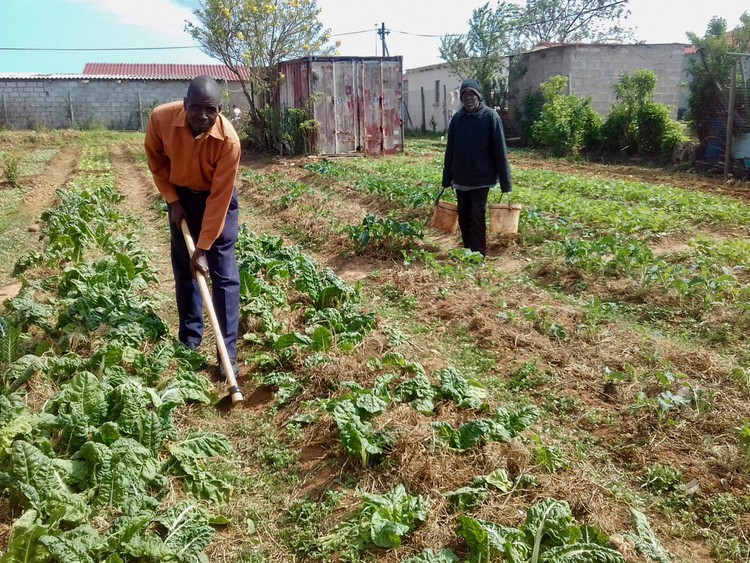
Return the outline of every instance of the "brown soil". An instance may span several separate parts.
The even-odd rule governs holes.
[[[750,477],[739,469],[731,430],[750,418],[748,395],[730,382],[735,360],[706,346],[685,344],[621,324],[603,322],[598,332],[582,331],[582,309],[540,286],[513,281],[530,266],[530,260],[519,255],[519,243],[511,237],[492,239],[488,262],[477,270],[474,280],[452,280],[418,265],[405,268],[399,254],[356,255],[338,225],[359,222],[365,213],[385,209],[384,201],[362,194],[341,183],[326,181],[304,170],[305,160],[244,157],[242,164],[259,174],[278,174],[322,188],[301,196],[297,202],[283,209],[277,204],[282,193],[262,183],[239,182],[243,221],[254,231],[284,237],[350,282],[361,281],[365,304],[395,310],[394,318],[379,318],[374,332],[356,349],[323,366],[296,366],[308,381],[303,395],[270,415],[281,439],[299,451],[299,481],[284,492],[248,489],[227,510],[243,522],[252,503],[269,502],[268,513],[281,520],[292,501],[306,497],[317,499],[328,489],[354,479],[360,490],[382,492],[401,482],[412,492],[431,496],[431,518],[410,537],[405,549],[379,554],[378,561],[394,563],[427,547],[449,546],[465,556],[466,548],[455,540],[457,517],[440,494],[470,484],[475,477],[502,467],[512,478],[528,472],[538,478],[539,486],[508,495],[494,491],[474,516],[507,525],[519,526],[528,506],[550,496],[568,500],[577,519],[598,526],[619,544],[628,561],[645,561],[619,534],[634,530],[627,504],[612,489],[640,491],[644,470],[662,464],[681,469],[684,482],[697,481],[701,495],[724,493],[747,495]],[[344,453],[334,426],[327,417],[307,428],[300,439],[285,439],[284,431],[291,418],[303,410],[303,401],[334,395],[341,381],[354,379],[367,386],[384,373],[368,366],[368,360],[392,350],[422,364],[429,375],[454,363],[450,359],[463,346],[480,352],[490,365],[484,376],[509,395],[501,401],[529,400],[546,409],[545,423],[532,428],[542,441],[569,453],[567,468],[548,474],[535,459],[532,439],[486,445],[459,456],[437,446],[430,423],[436,419],[457,424],[489,414],[465,411],[442,401],[431,418],[401,404],[389,410],[381,424],[394,430],[396,440],[385,464],[365,469]],[[166,217],[151,207],[158,196],[147,169],[134,157],[139,145],[118,142],[110,147],[117,188],[127,197],[123,207],[142,222],[141,240],[159,269],[161,284],[155,291],[167,297],[160,313],[176,328]],[[630,412],[641,386],[634,381],[605,386],[603,370],[650,370],[653,357],[671,365],[698,387],[716,395],[710,416],[687,416],[673,426],[658,424],[654,412]],[[215,416],[197,410],[181,415],[180,424],[223,432],[232,437],[242,474],[251,478],[269,470],[257,461],[258,452],[270,437],[249,435],[243,426],[266,416],[273,402],[273,391],[256,385],[252,365],[243,367],[241,381],[246,403]],[[748,185],[633,165],[606,165],[542,159],[532,154],[513,153],[511,166],[658,183],[748,199]],[[40,213],[54,201],[54,189],[63,184],[74,167],[78,153],[67,147],[53,160],[28,201]],[[706,544],[671,536],[670,521],[654,509],[648,518],[663,543],[683,562],[713,561]],[[209,549],[210,560],[233,561],[241,544],[250,545],[241,525],[228,527]],[[442,260],[458,243],[458,236],[429,233],[427,244]],[[505,387],[520,367],[536,361],[536,381],[526,387]],[[566,338],[552,336],[542,322],[519,314],[524,307],[531,307],[565,329]],[[682,238],[671,238],[654,245],[654,254],[663,255],[690,250]],[[409,333],[407,342],[391,346],[387,328]],[[286,320],[291,330],[300,329],[301,311],[292,311]],[[270,522],[262,537],[273,551],[275,520]],[[603,285],[589,290],[615,292],[617,287]],[[706,233],[709,237],[731,237],[730,233]],[[3,287],[0,299],[11,290]]]

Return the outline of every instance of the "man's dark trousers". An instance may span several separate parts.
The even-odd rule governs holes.
[[[462,236],[464,247],[486,256],[486,205],[490,187],[467,190],[456,190],[458,221]]]
[[[238,234],[238,201],[236,188],[232,197],[222,233],[206,253],[211,280],[212,299],[218,322],[222,332],[229,357],[237,358],[237,341],[239,326],[239,275],[235,251],[235,244]],[[175,280],[176,298],[179,317],[178,340],[189,345],[197,345],[201,343],[203,334],[203,302],[198,285],[190,270],[190,259],[181,229],[173,224],[170,219],[172,265]],[[201,229],[202,221],[209,192],[198,192],[177,186],[179,200],[188,218],[187,222],[193,239],[197,243]]]

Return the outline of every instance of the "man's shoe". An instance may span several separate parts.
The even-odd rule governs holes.
[[[200,343],[192,342],[179,342],[183,345],[191,350],[196,350],[200,347]]]
[[[235,380],[239,377],[240,371],[238,361],[236,358],[230,358],[230,364],[232,368],[234,374]],[[223,362],[219,361],[219,380],[225,383],[227,379],[226,374],[224,367]]]

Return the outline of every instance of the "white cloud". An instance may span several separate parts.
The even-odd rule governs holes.
[[[112,15],[120,24],[137,27],[163,35],[180,45],[187,45],[193,42],[184,29],[186,20],[194,22],[195,18],[190,10],[185,7],[175,5],[169,0],[132,0],[128,1],[118,0],[72,0],[73,2],[86,5],[102,13]]]

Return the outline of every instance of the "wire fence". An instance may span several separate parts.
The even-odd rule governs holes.
[[[745,177],[750,175],[750,54],[732,54],[735,64],[734,78],[729,87],[721,90],[713,103],[706,107],[707,116],[703,116],[707,125],[700,141],[704,151],[704,159],[709,164],[724,168],[724,172]]]

